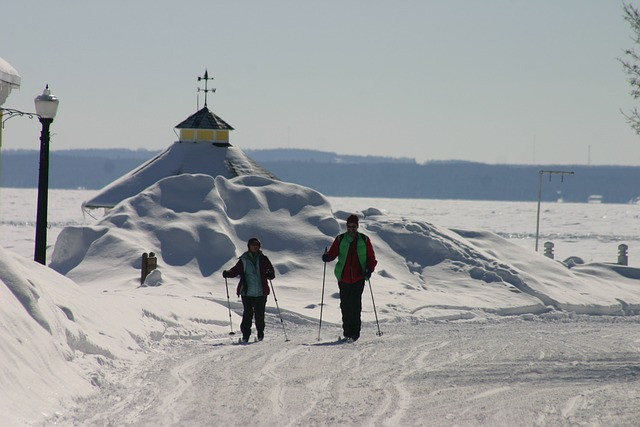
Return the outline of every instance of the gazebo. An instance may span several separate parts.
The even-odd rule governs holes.
[[[221,175],[228,178],[244,175],[257,175],[274,179],[278,178],[247,155],[239,148],[231,145],[229,141],[229,132],[235,129],[208,109],[206,101],[206,93],[213,90],[205,89],[205,106],[181,122],[175,128],[179,131],[178,140],[164,151],[101,189],[96,196],[84,202],[82,206],[83,210],[100,208],[109,209],[124,199],[135,195],[164,178],[187,173],[194,174],[206,174],[214,177]],[[206,71],[205,77],[198,80],[210,80]]]

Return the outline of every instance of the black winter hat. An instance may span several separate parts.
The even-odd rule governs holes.
[[[253,237],[249,239],[247,243],[247,247],[249,247],[253,242],[258,243],[258,244],[261,248],[261,243],[259,239],[257,237]]]

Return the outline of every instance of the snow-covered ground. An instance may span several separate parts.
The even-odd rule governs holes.
[[[49,419],[48,423],[100,425],[292,425],[297,426],[320,425],[489,425],[494,426],[545,425],[637,425],[640,399],[639,324],[637,319],[586,318],[563,319],[518,317],[482,323],[438,322],[394,322],[381,324],[384,336],[377,338],[375,324],[366,324],[364,337],[355,344],[338,345],[316,341],[317,325],[286,315],[288,342],[284,342],[277,319],[271,314],[268,327],[272,335],[267,341],[246,345],[231,345],[228,337],[222,336],[196,341],[176,340],[155,350],[145,362],[118,372],[118,381],[86,399],[80,400],[74,409]],[[323,334],[327,339],[339,333],[339,328],[330,325]]]
[[[540,242],[554,240],[559,261],[574,255],[586,262],[571,268],[533,252],[536,203],[327,198],[305,187],[250,176],[231,180],[194,175],[167,178],[120,205],[99,221],[83,217],[79,206],[90,192],[52,190],[50,198],[50,232],[49,268],[32,263],[35,190],[2,189],[0,211],[0,321],[3,326],[0,336],[0,414],[4,424],[175,425],[248,424],[287,425],[556,425],[561,424],[636,425],[640,400],[640,274],[638,270],[638,205],[543,204]],[[330,263],[326,273],[322,330],[318,322],[323,277],[322,250],[343,227],[345,216],[355,210],[363,216],[360,229],[371,237],[380,263],[363,298],[363,336],[356,344],[333,344],[340,332],[337,288]],[[231,330],[237,331],[241,307],[234,294],[228,301],[221,273],[246,247],[246,239],[258,234],[277,271],[274,286],[283,320],[270,296],[265,342],[232,346]],[[142,287],[139,281],[140,254],[151,250],[159,255],[159,268]],[[630,267],[614,266],[619,242],[630,245]]]

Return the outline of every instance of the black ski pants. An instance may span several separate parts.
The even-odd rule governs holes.
[[[340,306],[342,315],[343,329],[344,337],[358,339],[360,335],[361,326],[362,294],[364,289],[365,283],[364,279],[355,283],[351,284],[340,282],[338,283],[340,292]]]
[[[242,296],[243,312],[242,321],[240,327],[245,341],[249,339],[251,332],[252,321],[255,314],[255,324],[256,326],[258,339],[262,339],[264,336],[265,320],[265,309],[267,296],[254,297],[246,296]]]

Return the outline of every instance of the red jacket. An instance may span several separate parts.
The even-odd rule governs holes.
[[[352,244],[349,248],[345,261],[345,265],[341,275],[340,282],[351,284],[364,280],[365,276],[360,263],[357,252],[356,245]],[[366,252],[367,256],[366,263],[366,268],[369,272],[373,272],[377,264],[373,247],[368,236],[365,240]],[[339,234],[334,240],[330,248],[327,253],[330,262],[339,256],[341,239]]]

